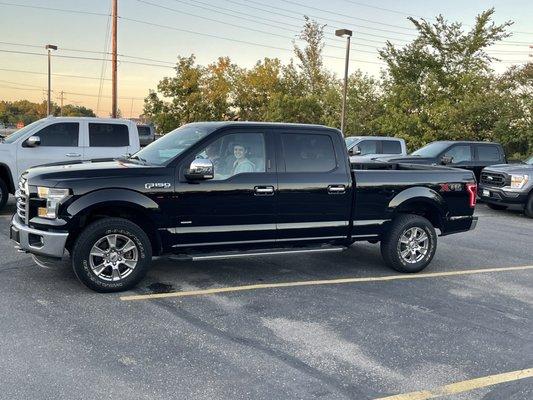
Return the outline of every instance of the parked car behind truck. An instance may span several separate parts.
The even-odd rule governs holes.
[[[428,144],[405,157],[391,157],[382,159],[393,162],[401,162],[419,164],[442,165],[474,171],[477,181],[479,181],[482,168],[490,165],[507,163],[504,151],[501,145],[497,143],[487,142],[465,141],[437,141]]]
[[[358,163],[367,162],[376,157],[385,157],[389,156],[394,157],[403,156],[407,155],[407,151],[405,141],[399,138],[378,136],[350,136],[345,139],[346,144],[350,157],[351,163]]]
[[[129,120],[76,117],[49,117],[34,122],[19,130],[0,141],[0,210],[4,206],[10,193],[15,193],[17,183],[21,174],[30,167],[52,163],[71,162],[103,158],[115,158],[137,152],[140,148],[138,131],[135,124]]]
[[[492,209],[503,210],[509,207],[516,207],[521,208],[528,217],[533,218],[533,156],[521,164],[510,164],[494,165],[483,169],[481,176],[478,194],[483,201]]]
[[[343,137],[339,130],[316,125],[231,122],[190,123],[166,135],[125,160],[33,168],[21,176],[16,213],[13,217],[10,234],[19,249],[41,257],[60,258],[68,250],[76,277],[91,289],[102,292],[126,290],[139,282],[147,272],[153,255],[174,254],[193,260],[287,253],[341,251],[358,240],[381,241],[381,255],[390,267],[403,272],[419,272],[431,262],[437,247],[437,230],[442,235],[466,231],[475,227],[476,183],[472,172],[444,167],[379,163],[366,164],[363,169],[352,170]]]

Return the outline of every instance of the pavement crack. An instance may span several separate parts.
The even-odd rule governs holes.
[[[290,367],[316,379],[330,388],[350,399],[359,399],[368,396],[368,392],[363,392],[356,387],[351,385],[347,385],[339,381],[309,365],[296,357],[280,350],[270,347],[258,340],[241,336],[237,336],[218,328],[211,324],[195,316],[191,313],[183,309],[177,308],[175,304],[171,303],[166,300],[158,300],[153,303],[168,311],[173,315],[214,336],[230,341],[239,345],[246,346],[259,351],[269,356],[277,359]]]

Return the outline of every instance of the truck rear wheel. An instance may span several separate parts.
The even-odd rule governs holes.
[[[130,289],[143,279],[151,263],[152,251],[150,240],[146,234],[139,226],[128,220],[120,218],[106,218],[97,221],[86,227],[75,242],[72,253],[72,266],[75,274],[79,280],[89,288],[98,292],[116,292]]]
[[[381,242],[381,251],[383,258],[388,266],[400,272],[414,273],[423,270],[431,261],[435,253],[437,244],[437,237],[433,226],[430,221],[423,217],[416,215],[404,214],[397,217]]]
[[[5,205],[9,197],[9,192],[6,184],[0,177],[0,211]]]

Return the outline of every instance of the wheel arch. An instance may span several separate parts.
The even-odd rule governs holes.
[[[411,187],[397,194],[389,203],[389,211],[391,211],[393,218],[401,214],[413,214],[422,216],[430,221],[433,226],[442,230],[445,224],[445,220],[448,213],[448,208],[445,201],[441,195],[434,190],[426,187]]]
[[[69,224],[71,227],[69,237],[67,241],[66,247],[70,250],[78,234],[89,224],[97,220],[108,217],[124,218],[138,225],[145,231],[149,238],[152,245],[152,254],[157,255],[161,254],[162,243],[155,220],[156,215],[160,210],[159,206],[153,200],[142,194],[133,190],[109,189],[105,189],[92,192],[76,200],[67,207],[67,212],[71,219]]]
[[[9,166],[4,163],[0,163],[0,179],[2,179],[6,184],[8,188],[9,193],[14,194],[15,192],[15,186],[12,174],[10,169]]]

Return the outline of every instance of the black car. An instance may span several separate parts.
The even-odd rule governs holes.
[[[76,276],[88,287],[103,292],[126,290],[139,282],[147,271],[153,255],[174,254],[193,260],[256,255],[341,251],[357,241],[381,242],[381,254],[388,265],[401,272],[418,272],[428,265],[436,252],[437,236],[466,231],[475,227],[476,184],[472,172],[447,167],[374,163],[353,171],[340,130],[316,125],[234,122],[190,123],[167,134],[128,159],[33,168],[22,175],[17,194],[17,212],[13,217],[10,234],[19,249],[33,254],[40,263],[44,257],[63,257],[65,249],[69,251]]]
[[[403,157],[385,158],[390,162],[398,162],[419,164],[442,165],[470,170],[474,172],[478,182],[480,178],[481,170],[488,166],[496,164],[503,164],[507,163],[505,154],[501,144],[489,142],[465,141],[436,141],[430,143],[407,156]]]

